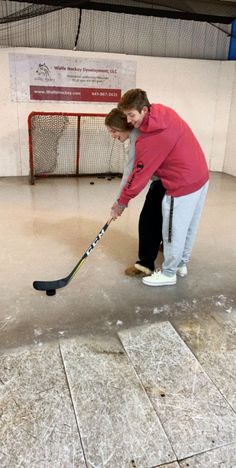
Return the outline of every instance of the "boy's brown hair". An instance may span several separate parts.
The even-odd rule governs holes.
[[[151,105],[148,99],[146,92],[141,89],[137,88],[135,89],[131,89],[129,90],[122,96],[120,101],[118,105],[119,109],[124,110],[129,110],[134,109],[138,111],[139,112],[141,112],[144,106],[147,106],[149,110]]]
[[[133,127],[129,122],[128,124],[127,119],[125,115],[121,110],[117,108],[113,108],[106,117],[105,120],[105,125],[109,127],[110,128],[118,129],[122,131],[126,131],[134,129],[133,128]]]

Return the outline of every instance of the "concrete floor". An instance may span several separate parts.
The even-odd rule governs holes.
[[[212,173],[209,191],[187,278],[179,279],[176,287],[152,288],[142,285],[141,280],[124,276],[124,269],[136,261],[137,247],[137,228],[138,216],[144,200],[145,191],[132,202],[120,219],[112,223],[101,240],[69,286],[58,291],[56,296],[49,297],[32,289],[33,280],[52,280],[67,276],[109,217],[111,204],[115,198],[119,184],[118,178],[111,181],[94,178],[82,178],[77,180],[73,178],[42,179],[37,181],[35,186],[30,186],[26,178],[0,178],[1,260],[0,267],[1,281],[0,340],[2,349],[50,340],[59,336],[70,337],[74,335],[90,333],[114,335],[118,329],[157,320],[190,318],[195,310],[204,317],[217,308],[218,297],[223,297],[224,308],[234,307],[236,298],[236,178],[224,174]]]
[[[224,174],[212,173],[210,179],[210,187],[187,278],[179,278],[176,287],[150,288],[142,284],[140,279],[126,277],[123,270],[135,262],[137,250],[137,230],[138,218],[144,199],[145,191],[133,201],[119,220],[111,223],[106,233],[70,284],[51,297],[32,289],[33,280],[52,280],[67,276],[109,217],[111,205],[115,198],[120,181],[92,178],[62,178],[37,180],[35,186],[29,186],[27,178],[0,178],[1,259],[0,268],[1,281],[0,336],[1,350],[5,356],[17,349],[38,349],[45,344],[56,343],[59,339],[66,347],[67,339],[77,339],[100,340],[104,343],[117,339],[117,335],[135,327],[151,326],[166,321],[174,327],[193,353],[235,412],[236,408],[235,358],[236,354],[235,334],[236,312],[236,178]],[[192,460],[167,466],[200,466],[212,468],[212,461],[197,464]],[[228,464],[213,465],[236,468],[232,457]],[[10,465],[11,466],[53,466],[35,464]],[[73,466],[70,464],[59,464],[55,466]],[[140,468],[151,468],[141,464]],[[222,364],[228,377],[222,371]],[[220,361],[221,369],[216,367]],[[161,264],[161,255],[157,262]]]

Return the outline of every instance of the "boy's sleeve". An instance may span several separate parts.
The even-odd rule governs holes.
[[[154,136],[149,136],[148,146],[145,142],[146,138],[139,139],[136,144],[136,154],[133,171],[129,177],[127,182],[125,186],[122,191],[118,200],[119,205],[127,206],[130,200],[135,197],[140,193],[150,180],[153,175],[166,157],[163,155],[158,155],[157,151],[151,148],[155,148],[154,144],[155,140]]]

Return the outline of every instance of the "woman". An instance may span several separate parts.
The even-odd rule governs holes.
[[[162,242],[162,200],[165,194],[165,190],[160,180],[156,178],[151,182],[139,219],[138,229],[139,235],[139,247],[138,254],[139,258],[134,265],[125,270],[125,275],[141,277],[150,275],[155,269],[155,261]],[[117,198],[118,199],[123,188],[128,180],[129,176],[132,172],[135,158],[135,143],[140,131],[127,122],[126,116],[117,108],[113,108],[106,117],[105,124],[112,138],[116,139],[123,143],[129,138],[129,145],[128,158],[121,181],[120,188]]]

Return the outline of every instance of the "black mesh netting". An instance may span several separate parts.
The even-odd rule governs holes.
[[[206,1],[198,0],[144,0],[140,1],[136,0],[102,0],[101,2],[97,0],[92,1],[72,0],[33,0],[30,2],[19,0],[18,2],[14,1],[1,1],[2,6],[1,11],[1,18],[5,23],[14,20],[14,15],[16,20],[23,19],[41,14],[47,13],[58,8],[78,8],[105,11],[113,11],[129,13],[153,15],[164,15],[168,17],[180,17],[185,15],[188,19],[199,19],[200,15],[207,17],[210,21],[217,16],[222,23],[232,21],[236,16],[236,6],[234,1],[230,0],[210,0]]]
[[[31,181],[33,182],[35,176],[52,175],[122,174],[124,167],[126,154],[124,145],[117,141],[112,139],[106,128],[103,116],[72,114],[48,113],[34,113],[29,120],[29,128],[31,136],[31,144],[30,148],[31,160]]]
[[[82,51],[116,53],[151,56],[191,58],[221,60],[227,59],[230,41],[230,32],[231,28],[229,15],[235,11],[236,7],[227,5],[223,2],[214,2],[214,10],[211,2],[172,2],[168,1],[158,2],[115,2],[111,0],[108,2],[69,2],[51,1],[49,6],[39,1],[35,3],[4,1],[0,1],[0,47],[27,47],[78,50]],[[220,22],[216,22],[217,16],[215,16],[218,10]],[[209,18],[203,15],[211,13],[215,15]]]
[[[230,39],[231,22],[236,16],[236,2],[216,1],[147,1],[138,2],[134,0],[124,1],[120,0],[88,1],[36,1],[31,3],[20,1],[0,1],[0,47],[24,47],[47,48],[102,52],[119,53],[152,56],[162,56],[207,59],[227,59]]]

